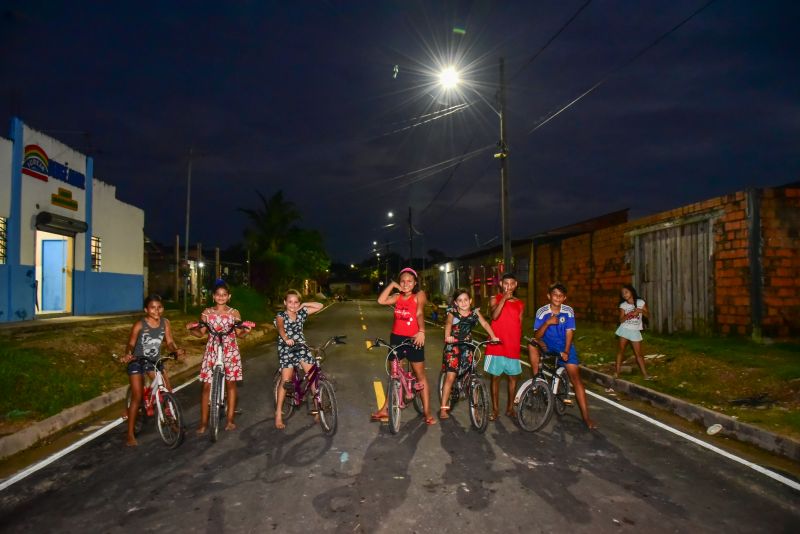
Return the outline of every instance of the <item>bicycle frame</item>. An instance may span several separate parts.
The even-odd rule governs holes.
[[[478,365],[482,356],[481,347],[491,343],[491,341],[477,342],[471,340],[469,341],[458,341],[452,344],[455,345],[470,346],[473,350],[473,357],[469,368],[462,372],[460,367],[456,373],[456,378],[452,386],[451,396],[458,394],[459,397],[463,396],[465,389],[470,381],[475,377],[480,378],[481,374]]]
[[[387,362],[391,362],[389,375],[390,379],[394,379],[398,380],[401,386],[402,394],[399,400],[399,405],[402,410],[406,405],[406,400],[411,400],[416,392],[421,390],[422,388],[412,370],[408,368],[404,368],[396,354],[401,347],[412,345],[408,340],[390,349],[387,355]],[[394,359],[389,359],[394,355]]]

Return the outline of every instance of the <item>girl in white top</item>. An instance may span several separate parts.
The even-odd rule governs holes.
[[[630,285],[624,285],[621,290],[621,300],[619,306],[619,319],[620,325],[615,333],[619,338],[619,348],[616,357],[615,379],[619,375],[623,359],[623,354],[628,343],[631,344],[639,367],[645,380],[651,380],[651,377],[647,374],[641,348],[642,337],[641,332],[643,325],[643,317],[648,317],[649,313],[645,301],[638,296],[634,287]]]

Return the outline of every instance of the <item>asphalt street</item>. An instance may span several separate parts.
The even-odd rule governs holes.
[[[386,424],[369,422],[369,412],[376,410],[375,380],[386,382],[384,349],[367,350],[365,340],[389,336],[391,312],[370,300],[335,304],[308,322],[305,335],[313,345],[335,334],[348,335],[348,345],[331,347],[323,368],[335,384],[339,407],[339,431],[331,438],[303,411],[292,416],[285,430],[275,430],[271,379],[278,363],[274,345],[246,351],[237,431],[222,432],[217,443],[192,435],[199,418],[200,385],[195,383],[178,393],[190,433],[182,447],[166,450],[152,425],[143,429],[138,449],[123,448],[124,428],[119,427],[0,493],[0,531],[7,532],[296,532],[454,532],[459,531],[558,532],[797,532],[800,526],[799,492],[604,404],[590,401],[592,416],[601,428],[587,431],[575,407],[534,435],[522,431],[506,416],[491,424],[484,435],[471,430],[464,402],[457,405],[450,420],[428,427],[410,406],[404,413],[400,433],[392,436]],[[429,381],[435,383],[441,361],[442,335],[430,327],[426,352]]]

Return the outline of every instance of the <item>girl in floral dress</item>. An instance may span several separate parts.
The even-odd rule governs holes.
[[[472,341],[471,333],[474,326],[480,322],[492,341],[498,341],[491,327],[481,314],[478,308],[472,308],[472,300],[468,291],[464,289],[458,289],[454,294],[452,305],[447,311],[447,318],[445,326],[445,345],[443,353],[442,370],[446,375],[442,390],[441,405],[439,415],[440,419],[448,419],[450,393],[457,376],[462,374],[472,363],[473,354],[471,346],[458,343]]]
[[[242,380],[242,361],[236,338],[246,336],[248,328],[241,328],[222,338],[227,402],[227,419],[226,430],[234,430],[236,426],[234,421],[237,397],[237,382]],[[215,305],[203,311],[200,319],[216,331],[227,331],[235,323],[241,321],[241,317],[238,311],[227,305],[232,295],[224,281],[219,281],[215,287],[213,297]],[[199,378],[203,385],[201,400],[201,418],[200,425],[197,431],[198,435],[205,433],[209,418],[209,405],[210,389],[212,378],[212,370],[216,357],[218,338],[209,334]],[[186,326],[194,337],[201,337],[208,334],[208,329],[204,326],[192,329],[190,324]]]
[[[305,344],[303,326],[308,316],[321,310],[323,305],[317,302],[310,302],[302,303],[300,292],[291,289],[286,292],[284,303],[286,309],[278,313],[274,321],[278,334],[277,344],[279,360],[279,368],[281,372],[281,382],[277,390],[277,407],[282,407],[286,393],[283,384],[291,379],[297,363],[303,368],[304,372],[308,372],[314,362],[313,357],[306,347],[293,347],[297,344]],[[281,409],[277,408],[275,415],[275,426],[279,429],[284,429],[285,425],[282,419]]]

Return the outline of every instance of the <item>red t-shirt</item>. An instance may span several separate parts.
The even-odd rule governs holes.
[[[489,355],[503,356],[514,359],[520,359],[520,343],[522,332],[522,326],[521,315],[524,308],[524,304],[520,299],[514,300],[507,300],[504,304],[499,317],[491,322],[491,326],[496,336],[501,340],[500,344],[487,345],[485,353]],[[502,298],[503,294],[499,294],[494,297],[493,302],[497,302]]]
[[[394,313],[394,321],[392,333],[403,336],[411,337],[417,334],[419,330],[419,325],[417,319],[417,303],[416,294],[412,294],[406,299],[400,294],[395,302]]]

